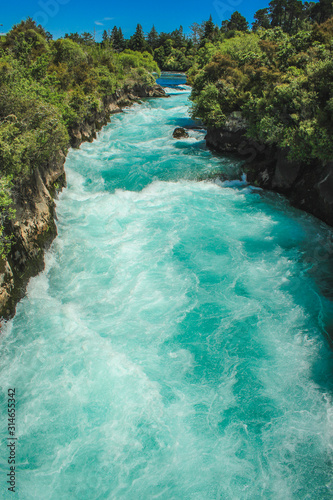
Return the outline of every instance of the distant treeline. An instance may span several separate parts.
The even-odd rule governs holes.
[[[310,25],[323,23],[333,15],[332,0],[321,0],[317,3],[313,2],[303,2],[299,0],[272,0],[267,8],[259,9],[254,16],[254,20],[251,29],[245,17],[236,10],[229,19],[223,20],[220,27],[214,24],[211,15],[208,20],[200,23],[193,23],[190,27],[190,35],[186,36],[182,26],[169,33],[162,32],[158,33],[154,25],[146,36],[142,27],[139,23],[135,32],[129,39],[125,39],[121,27],[114,26],[112,30],[104,31],[102,37],[102,47],[112,47],[117,53],[129,49],[134,51],[149,52],[162,70],[171,71],[186,71],[190,68],[199,49],[209,42],[217,43],[233,36],[237,32],[255,32],[261,28],[267,29],[279,27],[286,33],[293,35],[299,30],[308,30]],[[93,35],[87,32],[82,34],[74,33],[64,35],[82,45],[94,45],[95,41]]]

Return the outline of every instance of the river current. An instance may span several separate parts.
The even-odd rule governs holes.
[[[57,201],[58,235],[46,257],[46,270],[30,281],[26,297],[18,304],[16,317],[6,324],[1,338],[0,355],[1,417],[0,421],[1,459],[0,498],[14,498],[8,490],[7,389],[16,388],[16,498],[27,500],[90,500],[104,499],[145,500],[332,499],[333,376],[332,347],[329,340],[333,327],[332,292],[332,234],[329,228],[311,216],[291,207],[283,197],[248,186],[241,174],[241,163],[232,158],[214,155],[205,148],[204,130],[189,130],[189,139],[172,139],[174,127],[189,125],[189,90],[181,79],[166,74],[161,82],[172,96],[168,99],[146,100],[113,117],[94,142],[70,151],[66,163],[68,185]],[[226,181],[215,179],[218,172]]]

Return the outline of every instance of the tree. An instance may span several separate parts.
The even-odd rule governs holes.
[[[271,23],[272,27],[282,26],[285,21],[286,14],[286,10],[285,8],[286,4],[286,0],[272,0],[269,4],[269,11],[271,18]]]
[[[87,57],[84,48],[71,40],[72,39],[66,38],[68,39],[59,39],[54,42],[54,47],[55,51],[54,58],[54,62],[58,64],[61,63],[66,63],[69,67],[74,68],[82,64],[87,62]]]
[[[194,43],[193,43],[192,39],[188,39],[187,43],[186,44],[186,49],[185,53],[187,57],[189,55],[194,55],[195,53]]]
[[[329,18],[326,22],[319,25],[316,23],[313,28],[312,33],[312,37],[313,41],[318,41],[322,44],[326,45],[330,47],[332,39],[333,39],[333,17]]]
[[[153,26],[147,37],[147,41],[150,46],[154,51],[158,46],[158,33],[154,25]]]
[[[331,17],[333,17],[333,5],[331,0],[319,0],[319,2],[312,5],[311,8],[311,19],[315,21],[319,24],[323,23]]]
[[[203,39],[212,41],[213,39],[214,32],[215,28],[212,18],[211,14],[209,20],[204,23],[204,28]]]
[[[190,27],[191,32],[192,32],[190,36],[192,41],[195,46],[198,46],[200,43],[203,37],[204,33],[204,23],[199,24],[197,23],[193,23]]]
[[[109,36],[107,30],[104,30],[102,36],[103,43],[104,42],[108,42],[109,40]]]
[[[44,38],[48,39],[46,40],[52,39],[52,35],[44,29],[41,25],[37,25],[35,21],[30,17],[28,17],[25,21],[21,21],[20,23],[13,26],[11,30],[7,35],[12,34],[15,36],[19,33],[24,33],[28,31],[29,30],[33,30]]]
[[[297,32],[300,20],[302,16],[303,8],[303,4],[301,0],[287,0],[286,11],[286,17],[285,24],[283,28],[287,33]]]
[[[82,36],[82,43],[86,45],[93,46],[95,44],[94,37],[91,33],[87,32],[83,32],[81,38]]]
[[[160,46],[154,50],[154,59],[157,63],[159,67],[163,69],[165,67],[166,61],[166,57],[163,46]]]
[[[125,47],[126,43],[123,36],[121,28],[117,28],[115,25],[111,32],[111,34],[109,38],[112,44],[113,49],[118,52],[120,52],[125,49]]]
[[[163,45],[164,52],[167,57],[171,55],[173,50],[173,42],[170,38],[168,39],[167,39]]]
[[[303,5],[302,0],[272,0],[269,5],[269,11],[271,19],[271,27],[281,27],[285,32],[289,33],[293,33],[297,32],[301,21],[306,16],[309,9],[309,4]]]
[[[126,47],[126,42],[122,32],[122,30],[119,26],[118,33],[118,41],[119,51],[121,51],[125,49]]]
[[[269,29],[270,27],[270,17],[268,12],[268,8],[263,8],[265,9],[259,9],[254,15],[255,22],[252,23],[252,30],[255,31],[259,28]]]
[[[4,47],[9,49],[14,53],[17,58],[23,62],[23,64],[28,65],[30,61],[35,59],[48,51],[47,32],[41,26],[37,26],[35,22],[31,18],[27,18],[27,20],[13,26],[13,27],[7,34],[4,43]]]
[[[108,47],[110,43],[110,38],[108,32],[105,30],[104,29],[102,36],[102,46],[104,47]]]
[[[13,208],[13,203],[11,195],[11,191],[12,187],[11,177],[7,176],[1,175],[0,180],[0,258],[5,257],[8,253],[10,249],[11,245],[11,237],[6,235],[5,228],[9,221],[14,219],[15,215],[15,211]]]
[[[118,39],[119,41],[118,28],[115,26],[114,26],[111,32],[110,40],[112,44],[113,49],[116,50],[118,49]]]
[[[142,51],[145,49],[146,43],[142,26],[138,24],[135,32],[130,39],[129,43],[129,47],[131,50],[138,51]]]
[[[244,31],[244,32],[248,30],[248,23],[245,17],[241,15],[238,11],[235,11],[231,16],[228,27],[228,30]]]
[[[222,33],[227,33],[233,31],[241,31],[245,32],[248,31],[248,24],[246,18],[243,16],[237,11],[236,11],[231,15],[230,20],[228,20],[222,21],[221,29]]]
[[[229,20],[223,20],[221,24],[221,32],[223,33],[227,33],[229,30],[228,26],[229,24]]]
[[[82,43],[83,41],[81,35],[80,36],[78,32],[74,32],[76,33],[72,33],[68,34],[66,33],[64,38],[67,39],[69,39],[77,43]]]
[[[181,26],[180,25],[179,29],[174,30],[171,34],[171,38],[172,38],[174,42],[174,46],[177,48],[181,48],[184,46],[185,42],[185,38],[183,32],[183,27]]]

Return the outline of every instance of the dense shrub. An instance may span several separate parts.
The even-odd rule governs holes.
[[[195,65],[189,73],[193,87],[191,98],[193,102],[192,111],[193,117],[202,119],[209,127],[221,127],[231,112],[240,110],[249,123],[248,134],[251,138],[288,149],[290,158],[306,162],[316,159],[324,162],[333,158],[333,145],[331,140],[333,131],[333,101],[332,20],[328,20],[324,24],[289,35],[279,27],[266,29],[260,28],[254,33],[240,33],[215,45],[215,50],[210,46],[205,49],[205,54],[209,56],[209,61],[198,54]]]

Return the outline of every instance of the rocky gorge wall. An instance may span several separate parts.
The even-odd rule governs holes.
[[[41,169],[36,169],[29,178],[23,182],[16,181],[12,194],[16,214],[15,219],[7,224],[6,233],[13,235],[10,253],[5,260],[0,261],[0,321],[12,317],[15,312],[17,302],[24,296],[29,279],[39,273],[44,267],[44,252],[50,245],[57,234],[55,204],[56,195],[66,184],[66,178],[64,166],[67,151],[59,150],[55,157],[49,159],[48,163]],[[137,102],[142,98],[151,97],[167,97],[162,87],[158,85],[146,85],[134,84],[133,86],[125,88],[108,97],[103,104],[102,109],[95,112],[89,116],[74,129],[69,130],[70,142],[69,146],[78,148],[82,142],[88,141],[92,142],[96,137],[99,130],[107,124],[112,114],[121,112],[123,108]]]
[[[312,214],[333,227],[333,160],[325,164],[313,161],[307,164],[288,160],[288,150],[282,150],[275,146],[272,146],[255,141],[246,137],[247,125],[240,113],[234,112],[228,119],[222,128],[208,128],[206,138],[207,146],[213,150],[222,153],[232,153],[244,159],[244,171],[249,182],[262,188],[274,191],[284,195],[290,200],[291,204]]]

